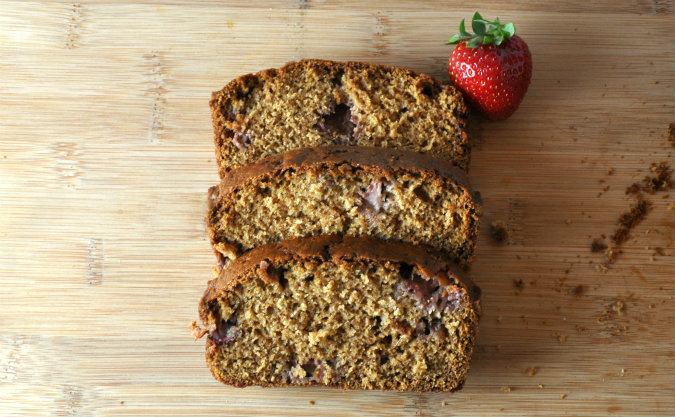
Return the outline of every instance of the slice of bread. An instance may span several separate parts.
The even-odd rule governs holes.
[[[321,385],[350,389],[412,390],[419,391],[454,391],[462,387],[473,349],[480,310],[480,289],[464,277],[460,269],[437,254],[411,244],[386,242],[371,237],[357,238],[323,235],[317,237],[294,239],[258,247],[232,262],[208,287],[200,303],[201,326],[193,325],[196,337],[206,336],[206,360],[215,378],[224,383],[242,387],[252,385],[270,386]]]
[[[212,243],[222,265],[228,261],[257,246],[290,238],[332,234],[356,236],[370,235],[389,241],[404,241],[428,246],[444,252],[449,258],[466,266],[472,258],[477,238],[480,206],[470,189],[465,174],[445,161],[414,152],[385,148],[341,146],[337,147],[307,148],[264,159],[230,172],[219,185],[210,189],[207,223]]]
[[[262,158],[298,148],[337,145],[356,145],[407,149],[439,157],[463,169],[468,168],[470,150],[465,131],[467,112],[461,93],[452,86],[444,85],[427,75],[400,68],[356,62],[338,62],[319,60],[305,60],[289,63],[282,67],[240,77],[232,81],[220,91],[214,92],[210,103],[215,133],[216,153],[221,175],[230,170]]]

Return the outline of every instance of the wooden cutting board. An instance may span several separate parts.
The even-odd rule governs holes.
[[[220,415],[380,416],[675,415],[675,209],[675,189],[648,196],[654,208],[632,234],[609,271],[598,270],[604,254],[589,251],[593,238],[613,233],[618,217],[633,203],[624,188],[648,174],[651,162],[675,162],[667,136],[667,125],[675,121],[675,6],[673,0],[509,2],[393,2],[289,1],[146,1],[141,4],[97,0],[77,2],[0,2],[0,414],[9,416]],[[193,342],[188,328],[214,262],[203,226],[207,188],[217,182],[208,105],[209,95],[235,76],[307,57],[360,60],[405,66],[448,80],[444,65],[451,49],[443,44],[461,20],[478,9],[486,16],[514,22],[534,53],[533,83],[519,111],[507,122],[472,121],[473,156],[470,175],[475,188],[483,192],[485,212],[473,277],[484,290],[484,310],[476,355],[464,390],[458,393],[392,393],[319,389],[234,389],[214,382],[204,364],[203,341]],[[490,237],[490,223],[503,219],[511,230],[508,243],[499,244]]]

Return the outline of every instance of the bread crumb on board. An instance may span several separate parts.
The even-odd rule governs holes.
[[[654,194],[675,187],[675,183],[673,180],[673,171],[667,162],[663,161],[658,163],[651,163],[649,171],[655,175],[644,177],[641,182],[636,182],[626,188],[625,194],[638,194],[642,192],[649,194]]]
[[[577,297],[580,297],[583,293],[585,289],[584,285],[582,284],[580,284],[576,286],[571,290],[571,294]]]
[[[309,400],[308,403],[310,405],[315,405],[315,401],[313,400]]]
[[[491,223],[490,233],[492,237],[495,241],[499,243],[503,243],[507,241],[509,236],[509,230],[507,224],[501,220],[498,220]]]
[[[597,320],[597,322],[603,325],[603,330],[611,335],[616,337],[625,335],[630,328],[624,323],[622,319],[626,314],[628,306],[628,301],[632,299],[632,295],[628,297],[617,298],[608,301]]]
[[[502,392],[507,393],[511,392],[512,388],[509,386],[502,386],[501,389]]]
[[[559,332],[555,332],[554,331],[553,336],[558,340],[559,344],[563,344],[566,342],[567,336],[565,335],[563,335]]]
[[[670,189],[675,188],[675,181],[673,177],[673,170],[666,161],[651,164],[649,170],[651,174],[644,177],[641,181],[635,182],[626,188],[625,194],[635,196],[635,201],[627,212],[622,213],[617,220],[618,227],[610,237],[609,245],[603,239],[595,238],[591,244],[591,252],[604,252],[606,260],[596,265],[596,271],[601,272],[606,272],[619,254],[621,245],[629,239],[631,231],[644,219],[651,210],[653,205],[651,201],[645,198],[645,195],[650,195]],[[649,260],[654,261],[656,256],[652,255]]]
[[[526,374],[531,377],[537,374],[538,370],[538,368],[534,366],[533,366],[528,369],[527,368]]]

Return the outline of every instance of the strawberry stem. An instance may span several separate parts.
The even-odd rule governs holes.
[[[512,37],[515,33],[515,27],[513,23],[502,24],[497,17],[494,21],[485,20],[478,12],[475,12],[472,18],[471,26],[475,34],[470,33],[466,31],[464,18],[460,23],[459,28],[459,33],[452,36],[447,43],[448,45],[452,44],[456,44],[464,41],[467,47],[472,48],[477,48],[482,45],[494,44],[499,45],[506,39]]]

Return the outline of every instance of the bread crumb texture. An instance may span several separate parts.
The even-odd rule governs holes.
[[[318,258],[296,259],[281,263],[264,261],[239,276],[215,297],[207,301],[204,323],[209,329],[207,344],[207,360],[215,377],[223,382],[238,386],[259,385],[266,386],[321,385],[353,389],[448,391],[459,389],[464,381],[473,347],[478,317],[477,306],[462,285],[452,280],[446,285],[413,266],[389,261],[364,260],[345,262],[328,261]]]
[[[286,64],[283,68],[271,69],[237,78],[212,96],[211,104],[215,135],[217,157],[222,174],[232,169],[262,158],[298,148],[336,145],[352,145],[378,147],[393,147],[427,153],[444,159],[463,169],[468,168],[470,150],[465,130],[467,110],[461,95],[454,87],[440,83],[429,76],[400,68],[363,63],[305,60]]]
[[[303,166],[257,177],[222,195],[212,197],[214,201],[207,218],[214,247],[223,259],[232,259],[257,246],[290,238],[334,234],[357,236],[371,235],[388,241],[402,241],[429,246],[442,251],[459,263],[468,264],[473,255],[476,242],[480,208],[466,189],[459,186],[450,178],[423,171],[409,170],[386,171],[375,167],[365,167],[344,162],[338,165]]]

